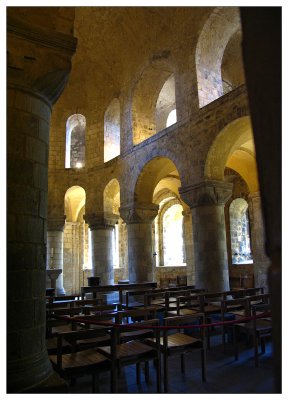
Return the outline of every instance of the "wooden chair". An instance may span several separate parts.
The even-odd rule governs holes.
[[[205,317],[203,313],[198,313],[192,316],[187,315],[183,316],[170,317],[164,318],[164,326],[174,328],[181,326],[176,333],[171,333],[171,330],[165,329],[160,340],[160,350],[163,356],[163,370],[164,392],[168,393],[168,357],[180,354],[181,356],[181,372],[185,374],[185,354],[196,351],[201,351],[201,360],[202,382],[206,381],[206,353],[205,328],[199,328],[198,333],[193,336],[190,334],[185,333],[186,327],[188,325],[201,323],[205,323]],[[147,339],[145,343],[151,343],[151,339]]]
[[[95,338],[105,335],[109,330],[101,328],[99,329],[84,330],[59,333],[57,335],[57,355],[50,355],[49,357],[54,369],[66,380],[70,380],[70,384],[78,377],[84,374],[92,374],[92,391],[94,392],[99,389],[98,374],[105,371],[109,371],[112,363],[102,354],[98,352],[95,348],[79,351],[77,351],[77,346],[73,346],[72,352],[63,354],[63,345],[64,341],[73,342],[77,342],[79,340]]]
[[[121,326],[114,326],[112,330],[112,339],[111,346],[98,347],[98,351],[111,361],[111,393],[117,393],[118,383],[118,375],[120,370],[127,365],[136,365],[136,374],[137,384],[140,384],[140,363],[152,360],[154,361],[156,369],[157,390],[158,394],[161,390],[160,367],[160,334],[159,329],[153,329],[155,343],[154,347],[138,339],[121,343],[121,335],[126,332],[131,332],[131,330],[139,331],[139,327],[152,326],[159,326],[159,319],[154,319]]]
[[[250,321],[243,322],[239,321],[232,325],[233,333],[233,343],[235,360],[238,360],[238,338],[241,333],[247,337],[247,342],[252,339],[254,347],[255,366],[258,366],[258,343],[260,340],[261,344],[262,352],[265,352],[265,342],[260,338],[263,334],[263,338],[271,335],[272,327],[271,319],[264,318],[266,319],[253,319]],[[224,314],[228,311],[229,315],[234,314],[236,320],[245,317],[255,317],[264,310],[270,310],[270,294],[263,294],[241,298],[243,299],[227,300],[222,302],[222,313]],[[230,304],[237,304],[243,308],[241,309],[235,310],[235,308],[232,310],[228,308]],[[223,343],[225,347],[225,338],[223,335]]]
[[[263,317],[262,319],[253,319],[253,332],[254,344],[254,355],[255,367],[259,367],[259,343],[261,346],[261,354],[265,354],[265,342],[266,338],[271,337],[272,333],[272,318]],[[253,318],[260,315],[258,313],[271,313],[271,305],[268,303],[259,304],[251,306]]]
[[[249,306],[248,302],[246,298],[236,298],[238,299],[223,300],[221,303],[221,322],[229,321],[241,318],[250,316]],[[236,361],[238,358],[238,353],[236,331],[236,327],[235,323],[230,325],[222,325],[222,339],[223,351],[226,352],[226,336],[230,335],[234,350],[234,356]]]

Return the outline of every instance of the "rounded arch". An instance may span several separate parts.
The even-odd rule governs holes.
[[[210,15],[203,28],[199,37],[196,49],[195,60],[198,85],[199,106],[200,108],[208,104],[223,95],[223,88],[221,72],[221,65],[225,49],[229,41],[236,31],[241,29],[239,9],[238,7],[216,7]]]
[[[81,212],[84,213],[84,211],[83,207],[85,206],[86,198],[86,193],[84,189],[80,186],[72,186],[66,191],[64,199],[64,206],[65,210],[66,220],[70,222],[76,222],[78,219]]]
[[[160,92],[157,100],[155,113],[156,125],[156,132],[158,132],[173,124],[177,122],[176,102],[175,97],[175,78],[173,73],[165,82]],[[170,115],[169,121],[167,120]]]
[[[85,163],[85,140],[86,118],[81,114],[73,114],[67,119],[66,126],[66,149],[65,164],[65,168],[80,168],[84,167]]]
[[[157,132],[157,129],[164,129],[168,114],[172,109],[171,107],[175,108],[175,82],[173,74],[174,73],[173,68],[167,60],[170,54],[165,54],[156,59],[142,72],[140,77],[137,82],[133,93],[132,106],[133,143],[135,146],[153,135]],[[162,122],[163,116],[167,114],[166,119],[164,125]],[[159,98],[158,107],[157,109],[157,101]],[[164,103],[164,98],[166,99]]]
[[[158,156],[146,163],[138,177],[135,187],[134,196],[134,201],[140,203],[151,203],[153,199],[153,195],[156,187],[161,180],[165,178],[169,178],[173,179],[175,178],[180,179],[178,170],[173,161],[165,157]]]
[[[246,116],[233,121],[223,128],[214,140],[208,152],[205,164],[204,175],[206,179],[219,180],[223,180],[225,167],[227,166],[240,174],[246,182],[251,192],[257,191],[259,187],[255,154],[252,130],[250,118]]]
[[[243,263],[252,262],[252,258],[250,242],[250,234],[248,212],[248,204],[246,200],[242,198],[235,198],[231,203],[229,207],[230,232],[231,240],[231,245],[232,263],[235,264]]]
[[[104,163],[116,157],[120,154],[120,102],[118,98],[114,98],[109,105],[105,113],[104,118]]]
[[[120,185],[117,179],[113,177],[113,179],[109,181],[107,185],[105,187],[103,192],[104,212],[118,215],[119,213],[120,201]]]

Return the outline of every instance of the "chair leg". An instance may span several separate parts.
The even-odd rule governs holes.
[[[136,366],[136,380],[138,386],[140,383],[140,363],[137,363]]]
[[[261,346],[261,354],[265,354],[266,350],[265,342],[265,338],[261,338],[260,340]]]
[[[255,367],[258,367],[259,364],[258,363],[258,338],[256,334],[254,337],[254,353]]]
[[[92,376],[92,392],[95,393],[100,393],[99,386],[99,377],[98,373],[93,373]]]
[[[234,357],[237,362],[238,358],[238,345],[237,341],[236,332],[235,326],[233,326],[233,332],[232,330],[233,337],[233,341],[234,353]]]
[[[163,365],[164,381],[164,392],[167,393],[168,391],[168,362],[167,357],[164,353],[163,358]]]
[[[147,360],[145,363],[145,382],[148,383],[149,383],[149,363]]]
[[[206,382],[206,350],[204,347],[201,351],[201,364],[202,378],[202,382]]]
[[[111,393],[117,393],[118,391],[118,370],[116,364],[113,364],[112,362],[111,371]]]
[[[161,393],[161,363],[160,358],[157,359],[153,361],[155,361],[156,371],[157,390],[157,393]]]
[[[185,374],[185,354],[183,353],[181,353],[181,373],[184,374]]]

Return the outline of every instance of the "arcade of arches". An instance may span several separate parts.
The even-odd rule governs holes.
[[[240,284],[240,274],[252,276],[254,286],[264,286],[268,292],[267,272],[272,260],[266,255],[267,238],[262,210],[263,200],[260,194],[265,179],[259,175],[255,147],[258,151],[248,97],[242,51],[243,34],[240,13],[238,7],[141,8],[107,7],[45,8],[8,7],[8,14],[8,224],[8,313],[23,314],[21,325],[7,322],[11,345],[8,349],[8,389],[14,392],[28,390],[44,381],[52,373],[44,343],[45,269],[61,269],[57,284],[57,294],[74,294],[87,284],[88,276],[99,276],[102,284],[111,284],[125,278],[132,282],[155,281],[160,285],[184,276],[188,283],[214,291],[227,290]],[[46,287],[51,285],[46,277]]]

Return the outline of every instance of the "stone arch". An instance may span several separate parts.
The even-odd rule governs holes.
[[[167,112],[166,120],[169,113],[175,105],[175,81],[173,75],[174,71],[172,67],[167,61],[168,54],[166,53],[159,58],[153,60],[149,67],[144,70],[138,80],[134,89],[132,103],[132,115],[133,137],[133,145],[137,145],[148,138],[154,135],[157,131],[157,129],[164,129],[166,126],[162,122],[163,117]],[[171,100],[171,90],[174,84],[174,96]],[[163,111],[160,107],[161,103],[163,106]],[[157,100],[159,99],[157,112]],[[166,100],[167,105],[164,102],[164,97]],[[160,100],[159,98],[160,92],[161,93]]]
[[[171,159],[164,157],[158,156],[146,163],[138,177],[135,187],[134,195],[134,199],[135,203],[152,203],[154,191],[157,185],[162,179],[167,178],[176,178],[180,180],[178,170],[174,163]]]
[[[66,126],[66,141],[65,164],[65,168],[81,168],[85,166],[85,140],[86,118],[81,114],[73,114],[67,119]]]
[[[200,108],[208,104],[223,95],[223,88],[221,70],[222,61],[226,46],[231,38],[241,27],[240,20],[240,16],[238,7],[216,7],[210,15],[205,24],[202,30],[197,43],[195,58],[198,86],[199,106]]]
[[[114,98],[108,106],[104,116],[104,163],[116,157],[120,154],[120,102],[118,98]]]
[[[78,220],[79,214],[85,205],[86,198],[86,194],[84,189],[80,186],[72,186],[66,191],[64,199],[64,206],[66,218],[66,221],[72,222],[76,222]]]
[[[242,52],[242,32],[240,28],[233,34],[228,43],[225,49],[222,60],[221,67],[221,71],[223,90],[223,94],[235,89],[239,86],[245,83],[245,77],[243,61]]]
[[[105,187],[103,193],[103,201],[104,203],[103,208],[105,213],[115,214],[119,215],[120,199],[120,185],[117,179],[113,177],[113,179],[108,182],[108,183]]]
[[[155,116],[156,128],[156,132],[158,132],[173,124],[167,125],[167,121],[170,114],[174,112],[176,113],[176,121],[172,123],[178,122],[177,121],[176,101],[175,96],[175,78],[173,73],[165,82],[159,94],[156,105]]]
[[[205,164],[204,173],[205,179],[218,180],[223,180],[225,167],[226,166],[234,170],[240,174],[247,184],[251,193],[259,190],[259,186],[255,153],[251,122],[249,116],[245,116],[234,120],[223,128],[214,140],[208,152]]]
[[[252,258],[250,240],[250,233],[248,213],[248,204],[246,200],[242,198],[236,198],[230,203],[229,210],[230,231],[231,241],[231,245],[232,263],[235,264],[243,263],[252,262]]]

